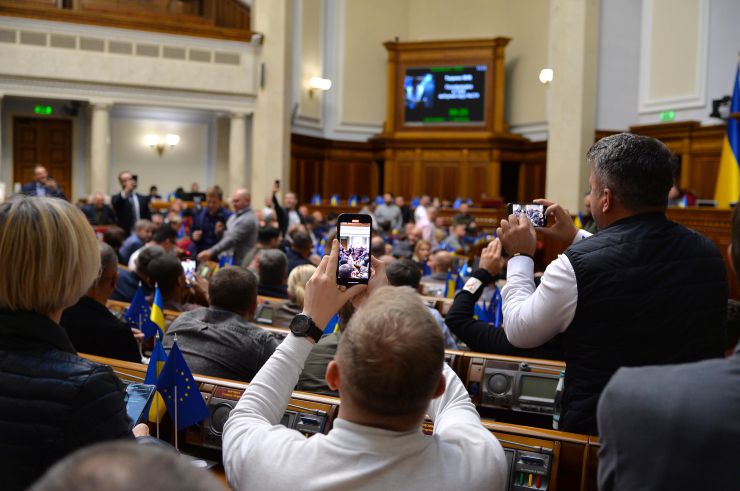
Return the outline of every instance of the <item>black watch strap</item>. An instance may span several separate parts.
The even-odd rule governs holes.
[[[313,339],[317,342],[321,339],[323,332],[308,315],[302,314],[298,314],[293,319],[290,325],[290,329],[293,334],[298,337],[309,337]]]

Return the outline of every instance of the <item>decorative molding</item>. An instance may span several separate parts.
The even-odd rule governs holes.
[[[650,90],[652,59],[652,27],[654,12],[654,0],[643,0],[642,14],[639,81],[638,114],[646,114],[669,110],[700,108],[706,106],[707,74],[709,47],[710,0],[699,0],[699,16],[698,21],[696,73],[695,85],[696,89],[694,93],[679,97],[665,98],[650,98]]]
[[[0,75],[0,93],[7,96],[40,97],[51,99],[66,99],[108,103],[207,110],[214,111],[242,111],[249,115],[255,111],[255,98],[251,96],[236,96],[227,94],[205,93],[187,91],[102,85],[82,82],[74,82],[16,77]]]
[[[514,125],[510,126],[509,130],[513,133],[520,135],[533,141],[547,141],[549,130],[549,126],[547,121],[542,122],[537,122]]]

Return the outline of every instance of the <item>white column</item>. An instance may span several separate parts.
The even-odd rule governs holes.
[[[110,115],[110,108],[111,104],[107,102],[91,102],[92,115],[91,120],[90,163],[90,185],[89,194],[100,191],[107,194],[110,190],[109,170],[110,168],[110,137],[109,133]]]
[[[250,190],[252,194],[252,203],[261,204],[271,191],[274,180],[280,179],[284,190],[290,189],[290,125],[292,72],[292,2],[285,0],[255,0],[253,4],[253,14],[254,30],[265,34],[265,42],[261,49],[260,62],[264,68],[264,86],[258,89],[255,113],[253,118]]]
[[[551,35],[551,60],[554,76],[550,89],[546,189],[546,197],[561,204],[573,214],[581,207],[583,194],[587,189],[589,170],[584,156],[594,140],[595,122],[599,11],[599,0],[552,0]]]
[[[228,174],[228,187],[225,191],[227,192],[226,199],[236,190],[242,187],[246,186],[247,165],[246,152],[246,115],[243,113],[232,113],[230,118]]]
[[[3,182],[3,139],[2,137],[4,134],[2,130],[3,115],[2,110],[2,104],[3,94],[0,94],[0,182]],[[3,202],[5,198],[11,195],[13,191],[13,187],[12,182],[4,182],[4,190],[0,190],[0,202]]]

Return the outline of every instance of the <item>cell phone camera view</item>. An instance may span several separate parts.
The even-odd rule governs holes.
[[[337,283],[346,285],[365,284],[370,280],[370,262],[371,220],[369,215],[343,214],[338,219],[339,256],[337,270]]]
[[[544,205],[533,203],[510,203],[508,206],[508,213],[516,215],[518,218],[523,212],[532,223],[536,227],[546,227],[547,222]]]

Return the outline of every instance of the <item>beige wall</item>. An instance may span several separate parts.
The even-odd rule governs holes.
[[[117,180],[118,173],[123,170],[128,170],[139,176],[139,191],[146,194],[151,185],[157,185],[161,194],[167,194],[179,186],[188,190],[192,182],[198,182],[202,189],[206,188],[208,167],[208,124],[172,122],[123,118],[112,118],[111,123],[111,166],[109,192],[116,192],[120,190]],[[155,133],[163,136],[168,133],[174,133],[180,135],[180,143],[173,149],[167,148],[161,157],[152,149],[145,145],[144,138],[147,133]]]
[[[382,43],[398,37],[402,40],[408,40],[409,2],[394,0],[345,0],[345,7],[343,56],[340,62],[343,70],[342,81],[342,112],[340,116],[341,123],[375,124],[379,125],[384,122],[386,111],[386,52]]]
[[[653,99],[660,99],[678,97],[694,94],[697,90],[697,51],[699,47],[699,34],[700,0],[652,0],[652,21],[649,27],[650,37],[650,69],[648,98]]]
[[[513,39],[506,51],[507,63],[507,110],[508,122],[513,125],[544,122],[546,115],[546,89],[538,80],[539,71],[548,65],[548,37],[550,6],[549,0],[468,0],[452,3],[447,0],[347,0],[345,8],[343,74],[343,91],[342,122],[381,124],[385,119],[386,53],[381,43],[397,36],[403,41],[446,39],[487,38],[506,36]]]
[[[302,17],[300,21],[300,30],[301,34],[300,45],[301,72],[295,75],[299,78],[300,88],[299,115],[317,121],[321,120],[321,91],[314,91],[313,97],[308,94],[307,87],[311,77],[324,77],[322,61],[322,0],[302,0]]]

